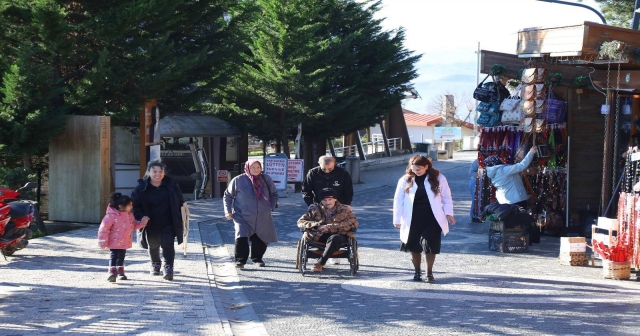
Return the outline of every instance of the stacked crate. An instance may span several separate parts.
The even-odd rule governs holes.
[[[559,259],[560,264],[564,265],[577,266],[586,266],[588,263],[588,259],[586,253],[586,241],[585,237],[561,237],[561,241]]]
[[[503,221],[490,221],[489,240],[488,246],[490,250],[506,253],[528,252],[529,242],[529,235],[524,226],[518,226],[511,228],[505,228]]]

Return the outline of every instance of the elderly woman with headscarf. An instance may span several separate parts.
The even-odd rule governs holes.
[[[536,152],[536,146],[532,146],[531,149],[521,162],[512,165],[504,164],[498,156],[490,156],[486,158],[484,162],[486,166],[487,175],[496,189],[496,198],[499,204],[516,204],[526,209],[526,203],[530,196],[527,193],[519,173],[528,168],[533,159]]]
[[[262,173],[262,167],[260,162],[256,160],[248,160],[244,167],[245,173],[233,178],[224,193],[224,210],[226,218],[234,221],[235,233],[235,259],[237,268],[242,269],[250,256],[253,263],[260,267],[265,267],[263,256],[267,248],[267,244],[278,241],[275,227],[271,213],[276,206],[278,199],[278,194],[273,181],[269,176]],[[251,240],[251,250],[248,244]]]

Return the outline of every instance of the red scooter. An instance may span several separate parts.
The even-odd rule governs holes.
[[[12,255],[17,251],[28,246],[28,241],[32,236],[32,232],[29,228],[34,217],[36,203],[28,200],[20,200],[20,191],[24,189],[31,189],[35,188],[39,185],[34,182],[29,182],[24,186],[15,191],[0,187],[0,250],[5,258]]]

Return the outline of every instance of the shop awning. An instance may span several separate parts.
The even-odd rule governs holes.
[[[162,118],[159,123],[159,132],[161,137],[214,137],[218,136],[223,137],[238,137],[242,134],[237,128],[222,120],[213,116],[198,114],[175,114],[169,115]]]
[[[562,84],[571,85],[577,76],[590,76],[594,84],[601,88],[619,89],[626,91],[640,91],[640,65],[630,59],[610,62],[606,60],[598,59],[598,50],[602,43],[615,40],[622,42],[629,48],[633,50],[640,47],[640,31],[616,27],[590,22],[576,25],[544,28],[538,27],[521,29],[518,34],[517,54],[510,54],[494,52],[485,50],[481,51],[481,65],[480,72],[487,74],[494,64],[503,64],[506,68],[505,78],[517,78],[519,69],[525,68],[528,60],[545,60],[544,67],[550,72],[558,72],[563,75]]]

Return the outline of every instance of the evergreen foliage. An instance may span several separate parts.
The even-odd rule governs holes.
[[[608,23],[610,25],[626,28],[631,28],[632,20],[633,15],[635,7],[635,0],[595,0],[598,4]]]
[[[64,131],[65,115],[111,115],[113,124],[129,122],[138,116],[145,99],[157,98],[162,112],[180,112],[200,109],[202,104],[212,97],[214,89],[226,83],[231,73],[241,62],[240,52],[245,46],[244,27],[255,8],[253,1],[235,0],[75,0],[7,0],[0,3],[0,76],[2,83],[0,89],[0,146],[7,150],[29,154],[47,147],[50,138]]]
[[[250,50],[245,56],[245,64],[234,76],[233,83],[219,91],[222,102],[216,110],[218,114],[235,121],[251,133],[263,139],[278,139],[285,144],[288,135],[295,132],[298,123],[302,123],[303,133],[306,141],[324,142],[327,138],[340,136],[377,123],[397,104],[409,87],[409,82],[417,76],[414,64],[421,58],[404,49],[404,30],[382,31],[380,20],[373,17],[380,7],[380,1],[357,2],[350,0],[258,0],[263,12],[257,18]]]

